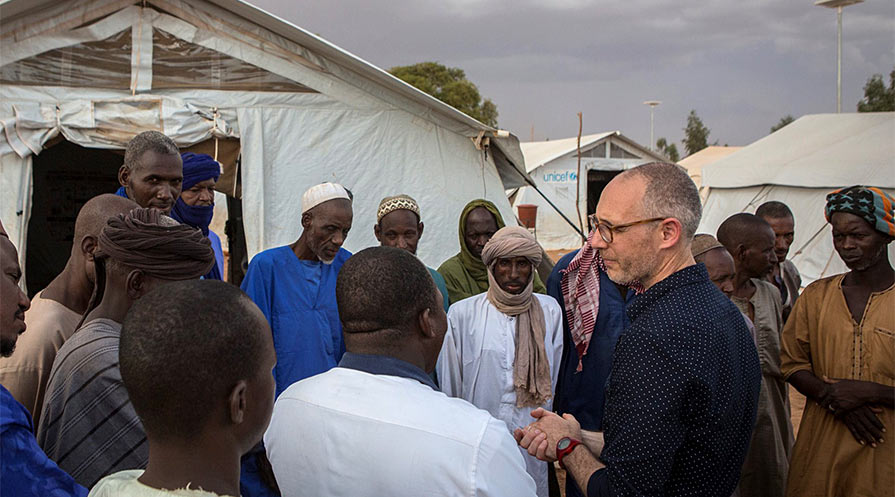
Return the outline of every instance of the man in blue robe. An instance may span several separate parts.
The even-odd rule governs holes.
[[[171,217],[181,223],[200,229],[210,242],[215,255],[215,264],[204,279],[223,280],[224,260],[221,241],[218,235],[210,230],[209,226],[214,214],[214,187],[221,174],[220,164],[207,154],[181,153],[183,165],[183,179],[181,192],[171,211]]]
[[[292,384],[303,379],[329,370],[338,364],[345,350],[335,295],[336,279],[341,266],[352,254],[341,247],[352,225],[353,214],[350,193],[342,186],[335,183],[324,183],[310,188],[302,195],[301,235],[293,244],[267,250],[256,255],[249,265],[242,288],[262,311],[271,326],[277,361],[274,371],[277,396]],[[241,488],[243,497],[271,495],[264,487],[259,485],[265,462],[262,451],[257,449],[243,458]]]

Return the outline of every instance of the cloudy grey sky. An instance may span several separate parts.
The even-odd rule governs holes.
[[[529,140],[534,125],[534,139],[573,137],[577,132],[577,112],[583,112],[584,134],[617,130],[645,145],[649,140],[649,109],[641,103],[652,98],[664,102],[656,109],[655,135],[677,142],[679,149],[687,114],[695,108],[719,144],[744,145],[764,136],[782,116],[835,112],[836,86],[836,10],[813,6],[813,0],[512,0],[339,0],[304,2],[289,0],[248,0],[254,4],[308,30],[382,68],[431,60],[462,68],[483,93],[498,105],[500,126],[516,134],[523,141]],[[854,111],[864,84],[873,73],[889,74],[895,64],[895,1],[869,0],[844,9],[843,36],[843,111]]]

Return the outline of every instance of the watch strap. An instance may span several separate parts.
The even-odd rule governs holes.
[[[563,458],[570,453],[571,453],[574,448],[583,443],[578,440],[569,437],[565,437],[557,442],[556,454],[558,463],[562,469],[565,469]],[[559,447],[561,443],[566,440],[568,440],[568,444],[565,448],[561,449]]]

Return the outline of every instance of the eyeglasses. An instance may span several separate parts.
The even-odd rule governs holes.
[[[600,221],[595,214],[593,214],[587,217],[591,224],[595,226],[600,236],[605,243],[612,243],[613,239],[613,235],[616,230],[663,220],[667,217],[657,217],[633,222],[610,226]]]

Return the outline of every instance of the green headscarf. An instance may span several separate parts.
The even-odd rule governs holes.
[[[466,245],[465,236],[467,218],[470,212],[478,207],[482,207],[489,211],[495,218],[498,229],[503,228],[505,223],[498,209],[492,202],[482,199],[477,199],[468,203],[464,208],[459,219],[459,228],[460,252],[446,261],[438,268],[438,272],[444,277],[451,304],[472,296],[488,291],[489,284],[487,268],[481,260],[473,255]],[[546,288],[535,271],[534,289],[535,293],[546,293]]]

